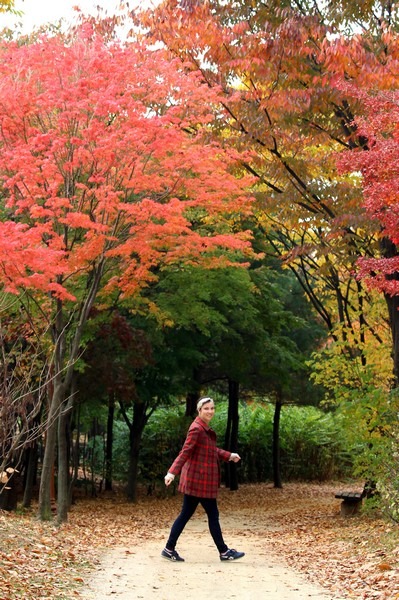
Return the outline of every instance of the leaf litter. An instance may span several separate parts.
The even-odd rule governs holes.
[[[242,485],[235,493],[223,488],[220,492],[219,503],[222,525],[229,528],[229,535],[254,536],[264,544],[265,550],[294,570],[303,574],[311,582],[319,584],[337,597],[362,600],[399,600],[399,529],[397,524],[383,519],[380,515],[363,512],[351,517],[342,517],[339,512],[340,502],[333,496],[343,483],[288,483],[280,490],[269,484]],[[70,600],[83,597],[84,580],[96,566],[106,551],[116,546],[126,547],[126,554],[134,554],[136,547],[150,539],[159,539],[161,529],[169,528],[181,505],[181,495],[160,488],[152,496],[146,496],[144,490],[137,503],[128,503],[121,492],[104,494],[96,498],[78,497],[71,509],[68,522],[59,526],[54,523],[37,521],[37,507],[28,511],[12,513],[0,512],[0,600]]]

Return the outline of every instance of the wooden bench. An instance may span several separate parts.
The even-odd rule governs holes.
[[[342,499],[340,510],[341,516],[351,516],[358,512],[365,494],[365,489],[361,492],[347,491],[340,491],[335,494],[335,498]]]

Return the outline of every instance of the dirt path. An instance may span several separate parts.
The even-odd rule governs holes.
[[[87,588],[85,600],[103,600],[111,598],[117,600],[220,600],[340,600],[338,596],[334,596],[321,587],[307,582],[304,576],[294,571],[276,557],[271,556],[261,536],[239,536],[236,532],[245,531],[245,525],[235,522],[231,525],[235,532],[233,546],[246,553],[246,556],[238,561],[222,563],[212,542],[203,518],[194,517],[187,526],[179,542],[179,552],[185,559],[185,563],[171,563],[160,556],[168,531],[159,530],[159,539],[152,538],[133,548],[116,547],[104,555],[97,569],[87,580]],[[224,518],[224,530],[228,532],[228,524]]]

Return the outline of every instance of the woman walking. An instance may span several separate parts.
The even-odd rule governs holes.
[[[219,513],[217,503],[217,495],[220,484],[220,460],[237,462],[241,459],[237,453],[231,453],[217,447],[216,442],[216,433],[210,428],[209,424],[215,413],[215,408],[213,398],[205,397],[199,400],[197,404],[198,415],[191,425],[182,449],[170,468],[165,478],[165,483],[168,487],[177,475],[181,474],[178,488],[184,495],[182,509],[172,526],[168,540],[164,549],[161,554],[164,558],[174,561],[185,561],[175,550],[178,539],[187,523],[193,515],[198,505],[202,505],[207,515],[210,533],[219,552],[220,560],[224,561],[241,559],[245,554],[234,549],[229,549],[224,541],[219,521]]]

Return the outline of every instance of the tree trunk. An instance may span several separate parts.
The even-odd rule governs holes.
[[[15,471],[9,474],[8,483],[0,483],[0,510],[10,511],[14,511],[17,509],[18,497],[18,488],[19,478],[18,473],[19,472]],[[8,466],[11,468],[14,468],[14,466],[11,462]]]
[[[230,447],[232,425],[232,415],[230,409],[230,396],[229,394],[228,407],[227,420],[226,425],[224,443],[224,449],[229,451]],[[230,488],[230,463],[225,463],[224,467],[225,479],[225,486]]]
[[[97,417],[94,417],[92,421],[91,434],[91,438],[92,442],[90,454],[90,470],[91,492],[92,497],[97,497],[96,482],[96,477],[97,467],[96,458],[97,442],[97,438],[99,434],[99,422]]]
[[[133,428],[130,431],[130,446],[129,467],[127,489],[127,497],[130,502],[137,502],[138,472],[138,466],[139,454],[140,442]]]
[[[53,370],[54,374],[52,379],[54,387],[53,392],[50,396],[50,404],[46,427],[46,441],[43,461],[39,495],[39,519],[44,520],[50,520],[52,515],[51,506],[51,489],[57,442],[58,417],[66,395],[73,383],[74,365],[81,351],[81,340],[86,323],[98,291],[105,263],[104,257],[98,263],[92,274],[90,286],[77,312],[79,318],[68,344],[69,352],[67,352],[66,336],[68,327],[65,320],[63,300],[56,299],[56,306],[54,324],[52,330],[52,336],[54,345],[53,362]]]
[[[79,477],[80,455],[80,405],[79,405],[76,412],[76,426],[72,429],[76,429],[75,444],[71,438],[72,464],[72,470],[73,474],[71,479],[69,493],[69,505],[72,505],[74,496],[73,494],[75,485]]]
[[[393,385],[396,389],[399,385],[399,297],[385,294],[385,298],[388,308],[389,318],[392,340],[392,351],[393,369],[394,381]],[[381,245],[382,255],[387,258],[393,258],[399,255],[398,253],[396,245],[386,238],[381,239]],[[397,272],[390,275],[386,275],[386,280],[399,280],[399,273]]]
[[[197,413],[197,403],[200,397],[199,392],[197,391],[189,391],[186,396],[186,407],[185,416],[194,418]],[[198,390],[201,385],[201,378],[199,370],[194,368],[192,374],[192,386],[194,390]]]
[[[226,429],[225,448],[231,452],[237,452],[238,448],[239,415],[239,383],[229,379],[228,385],[229,391],[228,414],[228,426]],[[237,464],[233,462],[228,462],[226,466],[228,474],[226,483],[232,492],[238,489],[238,481]]]
[[[399,384],[399,296],[392,296],[385,295],[385,299],[387,304],[388,309],[390,326],[392,339],[392,352],[393,368],[394,380],[393,387],[397,388]]]
[[[105,457],[105,491],[112,491],[113,471],[112,472],[113,452],[113,426],[114,422],[115,402],[114,396],[110,392],[108,400],[107,432],[106,440]]]
[[[42,520],[49,520],[52,518],[51,501],[51,492],[53,481],[57,439],[58,418],[63,398],[63,385],[55,380],[53,393],[51,398],[49,411],[47,419],[46,436],[43,461],[40,484],[39,497],[39,518]]]
[[[127,497],[130,502],[137,502],[137,496],[138,472],[139,457],[142,435],[146,424],[148,420],[148,416],[145,411],[147,407],[145,403],[135,402],[133,409],[133,420],[129,427],[130,435],[129,434],[130,444],[130,453],[129,468],[127,490]]]
[[[37,471],[38,454],[38,450],[37,443],[35,442],[26,450],[26,472],[25,477],[24,492],[22,504],[23,508],[30,508],[33,495],[33,490],[35,483]]]
[[[280,457],[280,420],[282,405],[282,399],[277,399],[275,406],[275,410],[273,424],[273,470],[274,488],[282,488],[281,472]]]
[[[73,408],[73,402],[71,398],[61,412],[58,421],[58,467],[57,490],[57,522],[60,524],[67,521],[70,502],[69,483],[70,485],[69,462],[70,455],[69,450],[69,424],[71,412]]]
[[[195,417],[197,410],[197,403],[199,399],[199,394],[195,392],[188,392],[186,396],[186,405],[185,416],[190,417]]]

